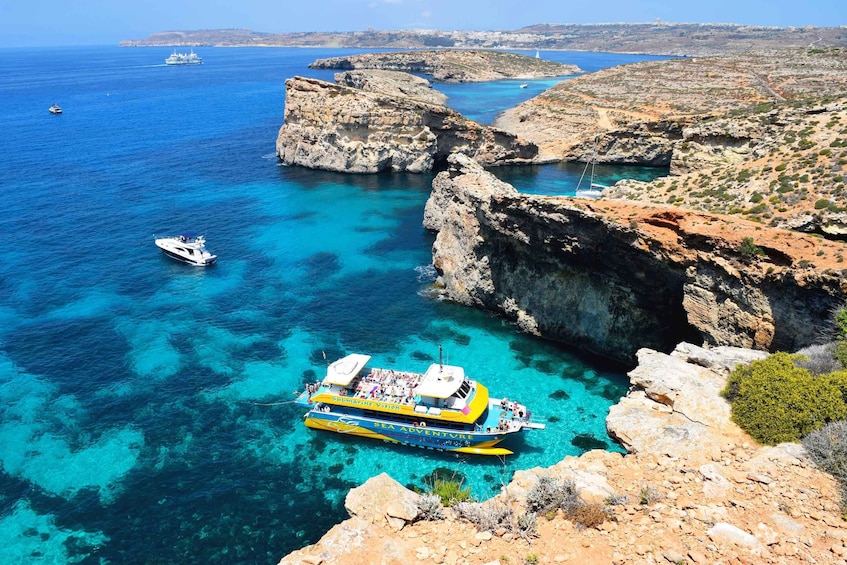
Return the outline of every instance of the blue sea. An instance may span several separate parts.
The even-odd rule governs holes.
[[[563,346],[525,336],[492,315],[431,298],[431,235],[420,224],[433,175],[390,174],[351,176],[281,166],[273,152],[284,110],[284,79],[298,74],[331,80],[332,72],[307,69],[311,60],[350,52],[330,49],[199,49],[204,65],[172,68],[163,64],[171,49],[105,47],[0,49],[0,233],[4,235],[0,264],[0,542],[3,563],[274,563],[287,553],[318,540],[331,526],[347,517],[342,500],[349,489],[384,471],[405,485],[424,487],[434,472],[451,473],[481,499],[496,493],[515,470],[548,465],[593,448],[618,449],[605,435],[605,413],[628,389],[625,375],[582,358]],[[292,395],[323,372],[327,361],[352,352],[370,353],[376,365],[423,371],[437,356],[441,345],[448,363],[461,365],[496,395],[522,400],[548,429],[527,434],[515,455],[500,460],[403,448],[306,429]],[[517,81],[467,85],[440,85],[456,109],[482,121],[556,83],[545,79],[520,90]],[[573,195],[581,167],[563,166],[500,169],[495,172],[528,193]],[[174,262],[154,247],[153,238],[188,230],[204,234],[219,264],[205,269]],[[648,57],[591,53],[549,52],[542,56],[595,70]],[[608,183],[624,176],[654,177],[666,171],[609,168],[598,181]],[[53,102],[63,107],[63,116],[47,113]]]

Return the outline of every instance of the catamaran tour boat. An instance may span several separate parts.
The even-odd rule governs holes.
[[[169,256],[180,261],[199,266],[207,266],[212,264],[216,261],[217,256],[210,253],[205,246],[205,238],[201,235],[195,236],[192,234],[183,234],[176,236],[155,239],[155,244],[160,248]]]
[[[189,54],[181,53],[177,53],[176,50],[168,57],[167,57],[165,61],[167,65],[203,64],[202,58],[195,54],[192,49]]]
[[[495,445],[512,435],[532,429],[544,429],[546,425],[532,422],[530,413],[525,406],[508,400],[489,397],[488,389],[478,382],[467,378],[462,367],[445,365],[440,362],[431,365],[425,373],[420,373],[367,367],[370,355],[351,354],[330,364],[322,381],[308,384],[305,391],[299,394],[296,402],[310,409],[305,415],[305,425],[312,428],[432,449],[483,455],[510,455],[512,451]]]
[[[62,114],[62,110],[61,107],[56,104],[54,104],[49,107],[49,112],[53,114]]]

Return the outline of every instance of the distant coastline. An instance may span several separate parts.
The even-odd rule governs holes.
[[[429,49],[435,48],[583,51],[682,56],[703,56],[775,49],[807,47],[847,47],[847,27],[778,27],[715,23],[706,24],[651,22],[646,23],[572,24],[540,24],[509,31],[464,31],[410,30],[339,32],[307,32],[271,33],[240,29],[171,31],[156,32],[144,39],[130,39],[119,42],[122,47],[166,46],[175,47],[218,46],[223,47],[319,47],[344,48]]]

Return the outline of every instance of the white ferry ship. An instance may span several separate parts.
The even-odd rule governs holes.
[[[509,400],[489,397],[488,389],[480,383],[467,378],[462,367],[433,363],[425,373],[420,373],[367,367],[370,355],[351,354],[330,364],[323,380],[308,385],[298,397],[297,403],[310,409],[305,415],[305,425],[312,428],[426,448],[483,455],[510,455],[511,450],[496,446],[508,436],[533,429],[544,429],[545,425],[531,422],[531,412],[525,406]]]
[[[168,57],[165,59],[166,65],[177,65],[198,64],[202,64],[202,58],[195,54],[192,49],[189,54],[183,53],[177,53],[176,50]]]

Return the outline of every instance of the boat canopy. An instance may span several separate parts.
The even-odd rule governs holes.
[[[327,369],[327,374],[324,380],[324,383],[345,387],[349,385],[364,367],[371,358],[370,356],[361,354],[351,354],[330,364]]]
[[[415,390],[415,394],[425,397],[444,399],[448,398],[453,395],[457,391],[464,381],[464,371],[462,367],[437,364],[432,364],[427,370],[423,377],[421,382]]]

